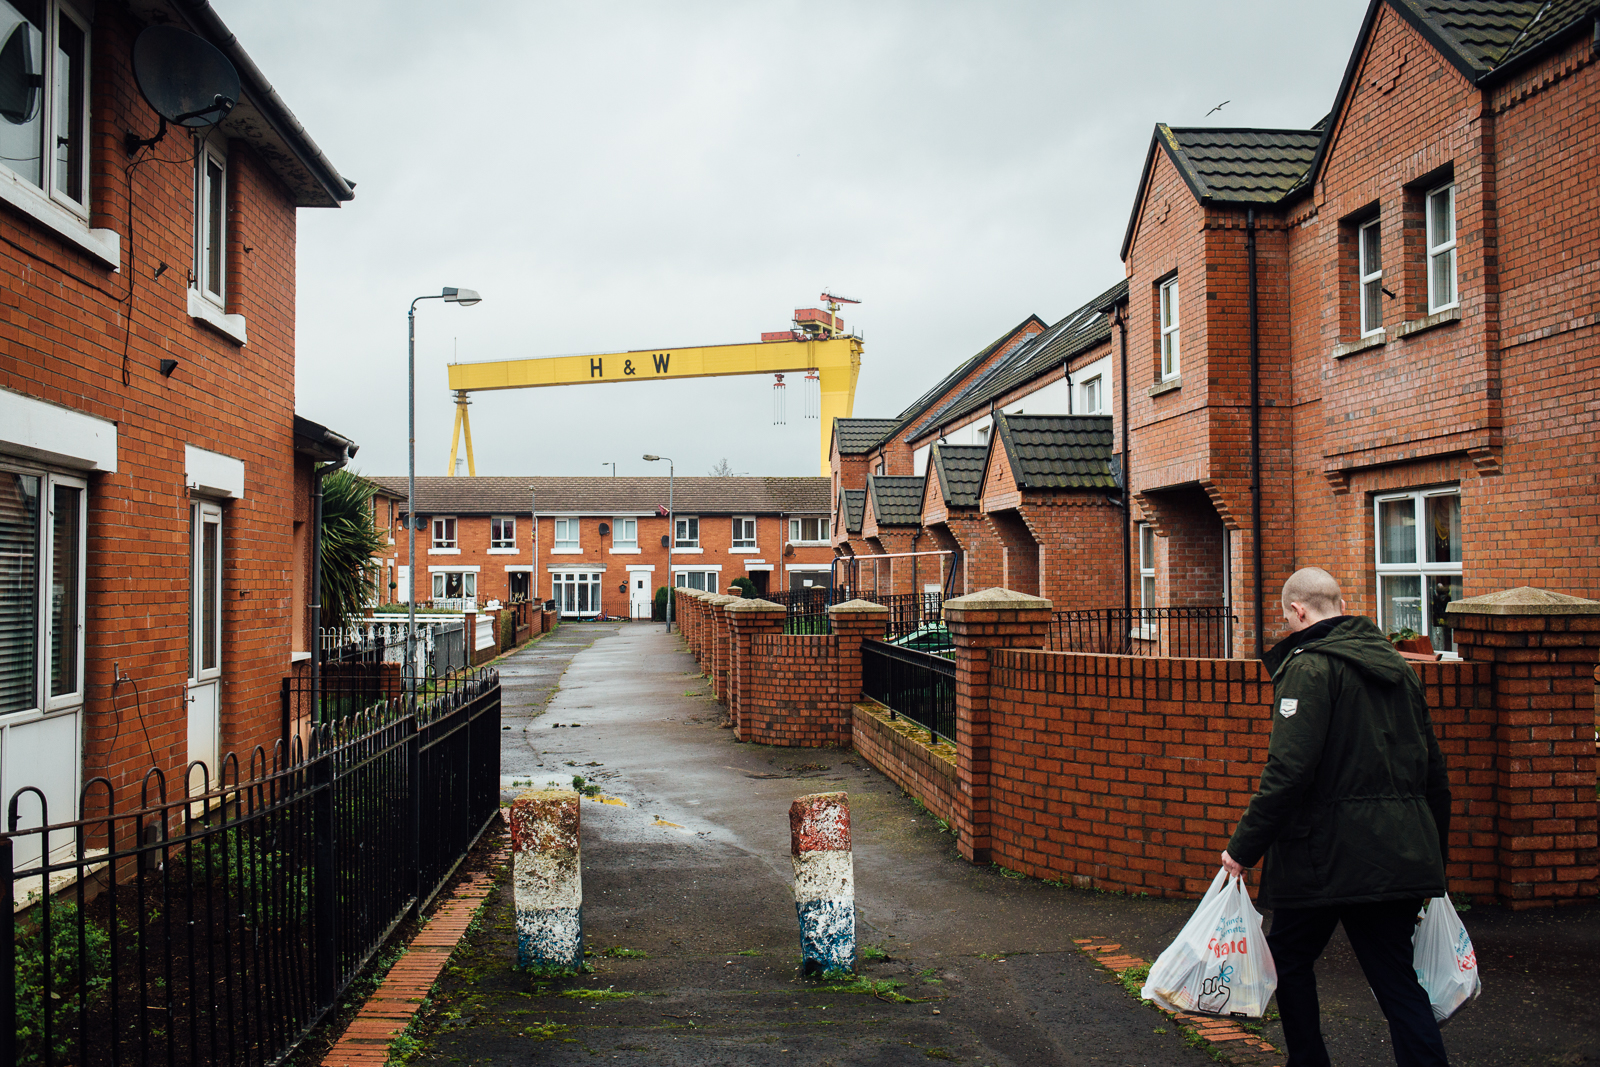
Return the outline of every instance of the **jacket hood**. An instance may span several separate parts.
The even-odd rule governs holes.
[[[1285,663],[1295,655],[1308,651],[1314,651],[1343,660],[1365,675],[1385,685],[1391,686],[1399,683],[1410,667],[1371,620],[1360,616],[1346,616],[1336,620],[1329,620],[1335,623],[1326,634],[1316,636],[1290,651],[1283,659]]]

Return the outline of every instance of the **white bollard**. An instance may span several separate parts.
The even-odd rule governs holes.
[[[572,790],[551,789],[524,792],[515,799],[510,810],[518,959],[522,967],[549,970],[580,969],[584,961],[580,851],[580,797]]]
[[[844,791],[807,795],[794,801],[790,810],[791,846],[795,882],[794,889],[802,943],[802,971],[805,976],[855,971],[856,943],[853,874],[848,798]]]

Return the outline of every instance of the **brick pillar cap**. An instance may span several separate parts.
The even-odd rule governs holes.
[[[786,612],[786,608],[781,605],[761,599],[737,598],[735,602],[729,604],[725,610],[732,612],[756,612],[767,611]]]
[[[703,590],[698,590],[690,588],[679,587],[676,591],[680,594],[702,599],[709,595]]]
[[[834,605],[828,608],[829,614],[860,613],[883,613],[887,614],[889,610],[887,606],[860,599],[853,600]]]
[[[1037,609],[1048,610],[1054,609],[1051,600],[996,587],[954,598],[943,602],[943,609],[972,610],[994,610],[998,609],[1019,610]]]
[[[1447,614],[1463,614],[1526,616],[1600,614],[1600,601],[1592,600],[1537,588],[1525,586],[1451,602],[1447,605]]]
[[[709,604],[719,606],[731,604],[743,599],[720,594],[710,594],[704,597],[705,601]]]

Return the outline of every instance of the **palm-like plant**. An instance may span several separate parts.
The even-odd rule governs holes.
[[[324,479],[321,554],[321,626],[330,629],[342,629],[347,619],[359,617],[366,606],[374,601],[379,570],[373,555],[384,547],[385,541],[373,522],[369,508],[374,488],[354,471],[342,468]]]

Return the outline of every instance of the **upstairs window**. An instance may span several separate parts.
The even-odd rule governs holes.
[[[737,549],[756,549],[756,518],[747,516],[740,516],[733,519],[732,548]]]
[[[495,516],[490,519],[491,549],[516,549],[516,521],[514,516]]]
[[[613,549],[636,549],[638,545],[638,527],[636,518],[616,518],[613,522]]]
[[[1177,378],[1180,374],[1179,327],[1179,292],[1177,279],[1173,278],[1161,285],[1159,290],[1161,377],[1163,381]]]
[[[0,163],[25,182],[81,215],[87,213],[88,145],[87,141],[89,28],[55,0],[0,0]]]
[[[457,533],[455,517],[434,517],[432,521],[432,549],[457,549]]]
[[[207,141],[196,158],[195,217],[196,221],[194,287],[206,298],[219,305],[225,304],[226,256],[226,157],[218,146]]]
[[[1428,268],[1428,310],[1430,314],[1458,305],[1456,261],[1455,185],[1451,184],[1434,190],[1427,194],[1425,207]]]
[[[800,543],[826,543],[829,539],[829,519],[824,517],[791,518],[789,541]]]
[[[1103,394],[1102,389],[1103,384],[1101,376],[1097,375],[1083,382],[1081,388],[1082,406],[1082,414],[1100,414]]]
[[[1382,329],[1383,270],[1382,266],[1380,225],[1377,218],[1358,227],[1358,269],[1360,312],[1360,332],[1363,337],[1371,336]]]
[[[576,551],[580,549],[579,530],[579,520],[575,518],[557,518],[554,522],[554,550],[559,551]]]
[[[699,523],[697,517],[690,516],[675,518],[675,529],[674,548],[700,548],[699,535]]]

